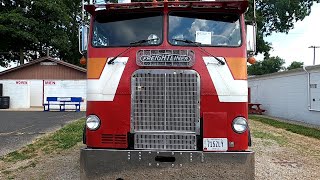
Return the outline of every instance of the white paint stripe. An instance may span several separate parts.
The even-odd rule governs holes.
[[[87,97],[88,101],[113,101],[117,89],[122,75],[129,57],[118,57],[114,62],[114,64],[106,64],[100,77],[100,79],[94,80],[88,79],[87,82]],[[109,58],[107,62],[112,59],[112,58],[113,57]]]
[[[247,102],[248,100],[247,95],[248,97],[248,85],[247,80],[236,80],[234,79],[230,70],[227,64],[223,65],[220,65],[215,58],[211,57],[203,57],[205,63],[210,75],[212,81],[214,85],[218,95],[220,103],[221,102]],[[218,58],[220,59],[225,62],[226,62],[224,58]]]

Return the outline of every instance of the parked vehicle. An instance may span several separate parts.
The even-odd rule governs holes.
[[[108,173],[119,172],[120,176],[122,170],[138,167],[163,167],[168,166],[176,168],[197,163],[211,163],[216,164],[215,168],[210,170],[229,174],[239,179],[254,179],[254,152],[247,150],[250,143],[248,119],[247,54],[255,50],[255,26],[251,25],[246,28],[244,15],[248,7],[248,0],[242,0],[233,1],[221,0],[215,1],[181,2],[141,2],[117,4],[90,4],[85,6],[86,11],[91,14],[90,27],[83,25],[80,29],[80,40],[81,52],[87,57],[87,114],[86,127],[84,131],[84,141],[87,147],[81,150],[81,179],[87,179],[98,178]]]

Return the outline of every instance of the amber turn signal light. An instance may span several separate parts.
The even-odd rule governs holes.
[[[256,59],[252,56],[250,56],[247,60],[247,62],[251,64],[255,64],[256,63]]]
[[[83,55],[82,58],[80,60],[80,64],[82,65],[86,65],[87,61],[85,57]]]

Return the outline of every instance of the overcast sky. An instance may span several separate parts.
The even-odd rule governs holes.
[[[292,61],[299,61],[304,62],[304,65],[313,65],[313,49],[307,47],[314,46],[320,46],[320,4],[314,4],[312,8],[311,14],[302,21],[295,23],[295,28],[287,34],[276,33],[271,36],[266,38],[267,41],[272,43],[273,51],[269,52],[273,56],[278,56],[286,60],[285,66],[289,66]],[[320,47],[316,51],[316,64],[320,64]],[[262,58],[261,56],[256,57],[258,60]]]
[[[12,63],[11,62],[10,67],[7,68],[9,68],[17,66],[17,63]],[[0,67],[0,72],[5,70],[8,69],[1,66]]]
[[[320,46],[320,4],[314,4],[312,8],[311,14],[302,21],[295,23],[295,28],[287,34],[283,33],[274,33],[273,35],[266,38],[267,41],[272,43],[273,50],[269,53],[273,56],[278,56],[284,59],[286,62],[285,66],[289,66],[292,61],[299,61],[304,62],[304,65],[312,65],[313,61],[313,49],[307,48],[310,46]],[[316,64],[320,64],[320,47],[316,51]],[[264,58],[261,56],[257,56],[258,61]],[[6,69],[0,66],[0,72]],[[16,66],[13,63],[12,66]]]

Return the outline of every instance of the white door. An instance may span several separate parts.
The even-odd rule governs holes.
[[[310,95],[311,109],[320,111],[320,73],[318,72],[313,72],[315,73],[310,73]]]
[[[43,99],[43,81],[41,80],[31,80],[30,83],[30,106],[34,106],[32,107],[38,106],[42,106],[43,102],[42,97]]]

